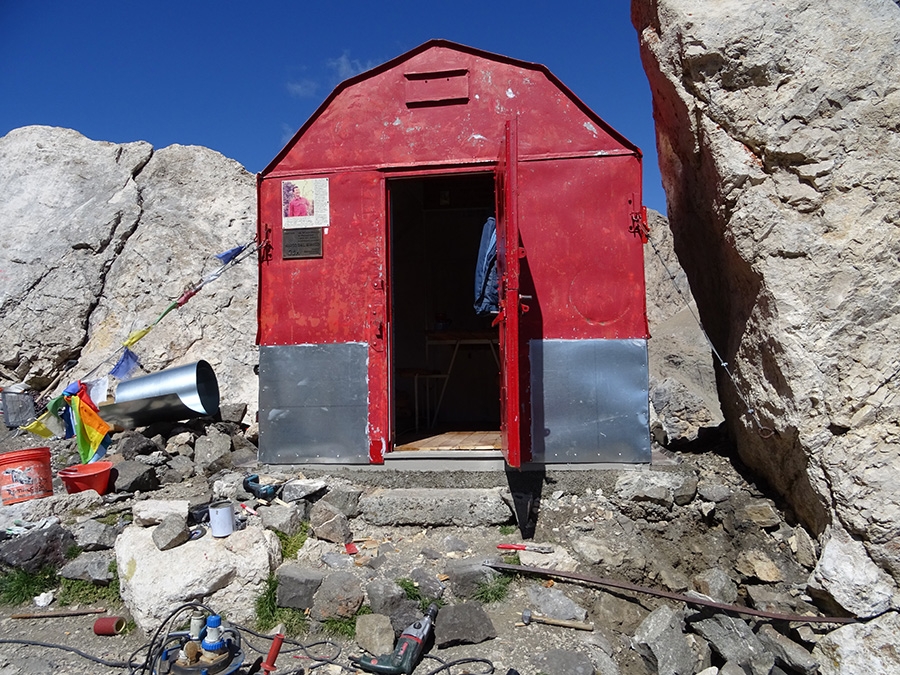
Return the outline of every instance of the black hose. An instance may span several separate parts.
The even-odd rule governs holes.
[[[23,645],[57,649],[70,652],[89,660],[102,665],[113,668],[124,668],[129,667],[129,662],[109,661],[105,660],[82,651],[76,648],[54,643],[47,643],[38,641],[19,639],[0,639],[0,644],[19,644]]]

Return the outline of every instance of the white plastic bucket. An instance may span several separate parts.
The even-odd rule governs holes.
[[[209,518],[211,534],[215,537],[225,537],[229,535],[234,531],[235,521],[234,509],[231,501],[220,501],[210,504],[209,509]]]

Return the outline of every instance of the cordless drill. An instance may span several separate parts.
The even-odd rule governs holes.
[[[390,654],[385,654],[378,657],[351,657],[352,664],[364,671],[388,675],[410,675],[418,664],[422,655],[425,643],[431,631],[438,612],[437,605],[431,604],[422,619],[418,620],[405,629],[399,637],[394,651]]]

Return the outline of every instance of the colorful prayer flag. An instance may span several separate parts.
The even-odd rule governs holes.
[[[140,364],[138,356],[126,346],[124,351],[118,361],[109,374],[121,381],[129,379],[135,370]]]
[[[249,244],[241,246],[238,246],[216,255],[215,257],[219,259],[223,265],[226,265],[239,255],[240,253],[244,251]]]
[[[110,425],[103,420],[98,413],[98,409],[91,399],[84,384],[79,380],[67,386],[62,395],[48,403],[48,411],[56,412],[61,406],[60,398],[68,405],[64,420],[68,416],[67,423],[66,438],[75,437],[82,463],[88,463],[95,455],[111,429]]]
[[[32,422],[21,428],[40,437],[48,439],[56,437],[63,437],[65,433],[65,426],[60,417],[47,411],[45,412]]]

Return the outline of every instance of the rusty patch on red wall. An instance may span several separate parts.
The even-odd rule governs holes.
[[[469,73],[467,69],[456,69],[443,71],[412,73],[403,73],[406,80],[406,106],[411,107],[421,107],[469,103]]]

